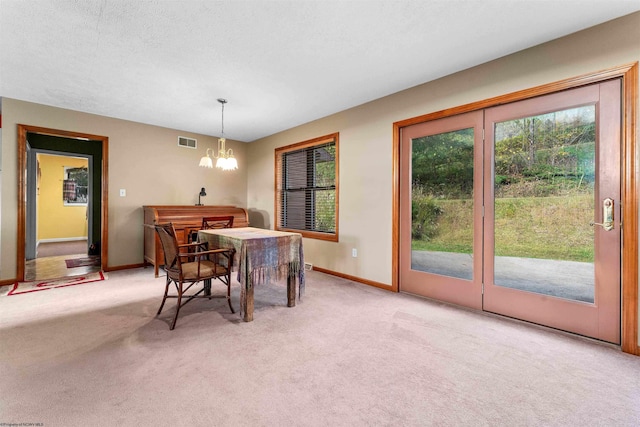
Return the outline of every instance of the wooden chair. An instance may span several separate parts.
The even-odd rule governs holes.
[[[176,236],[175,230],[172,223],[156,224],[155,229],[159,237],[164,253],[164,269],[166,273],[166,285],[163,299],[157,315],[161,313],[167,298],[177,298],[176,312],[169,330],[174,330],[178,315],[181,307],[195,298],[225,298],[223,295],[215,296],[211,295],[211,287],[212,279],[219,279],[227,287],[226,298],[231,312],[235,313],[230,297],[231,272],[233,264],[234,249],[215,249],[209,250],[206,242],[185,244],[179,245]],[[204,283],[201,289],[187,293],[192,287],[200,282]],[[176,294],[169,295],[169,289],[172,282],[175,286]]]
[[[234,216],[219,216],[203,217],[202,222],[201,229],[213,229],[232,228],[233,226]],[[198,230],[188,229],[190,230],[186,230],[187,236],[187,242],[189,243],[197,241],[197,234]]]
[[[202,222],[202,229],[211,229],[232,228],[233,226],[234,216],[221,216],[203,217]]]

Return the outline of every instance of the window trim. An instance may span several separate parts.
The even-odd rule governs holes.
[[[335,242],[339,242],[339,132],[334,133],[304,141],[281,147],[275,148],[274,163],[274,182],[275,186],[274,209],[274,230],[300,233],[303,237]],[[335,233],[328,233],[280,227],[279,223],[279,219],[281,215],[281,198],[282,176],[281,169],[279,166],[283,154],[290,152],[328,143],[335,142]]]

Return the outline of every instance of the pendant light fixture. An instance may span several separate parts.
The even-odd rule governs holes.
[[[221,136],[218,140],[218,147],[217,154],[211,154],[212,149],[208,148],[205,156],[201,158],[199,166],[209,168],[213,168],[213,159],[216,159],[216,167],[225,170],[234,170],[238,168],[237,160],[234,157],[232,149],[225,149],[225,144],[226,140],[224,137],[224,107],[227,102],[228,101],[225,99],[220,98],[216,100],[222,105],[222,121]]]

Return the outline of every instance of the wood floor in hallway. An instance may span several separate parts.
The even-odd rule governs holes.
[[[87,257],[86,244],[86,241],[58,242],[49,242],[38,245],[38,258],[26,261],[25,266],[25,281],[45,280],[76,276],[96,272],[100,270],[99,266],[80,267],[68,268],[66,264],[65,260],[70,259]]]

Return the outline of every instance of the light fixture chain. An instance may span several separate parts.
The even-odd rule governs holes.
[[[225,104],[227,101],[227,100],[222,98],[218,98],[217,101],[222,104],[220,105],[222,106],[221,111],[222,120],[221,121],[221,138],[225,137],[224,136],[224,110]]]

